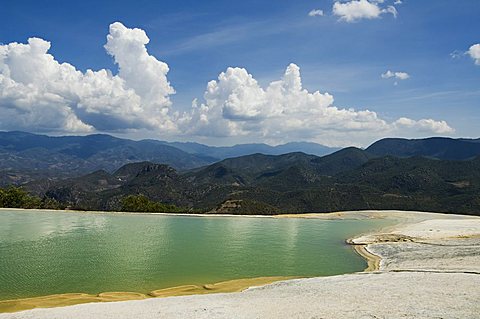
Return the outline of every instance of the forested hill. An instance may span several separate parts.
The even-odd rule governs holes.
[[[398,139],[382,139],[364,150],[352,146],[324,156],[318,156],[297,151],[279,155],[256,153],[217,161],[212,155],[219,156],[213,151],[226,150],[193,143],[177,143],[183,150],[161,141],[133,141],[105,135],[54,137],[18,132],[0,133],[0,172],[4,186],[19,184],[36,198],[27,200],[29,208],[37,202],[42,207],[64,207],[99,210],[132,210],[137,203],[146,209],[164,209],[217,213],[255,214],[293,213],[369,209],[398,209],[480,214],[480,140],[470,139],[431,138],[414,140]],[[20,193],[7,190],[5,197],[9,204]],[[261,144],[254,144],[237,150],[262,148]],[[125,208],[125,197],[131,200]],[[322,147],[307,143],[308,147]]]
[[[338,150],[314,143],[291,143],[274,147],[264,144],[247,144],[228,147],[214,147],[196,143],[171,143],[154,140],[145,140],[137,141],[118,138],[104,134],[97,134],[85,136],[61,136],[57,137],[13,131],[15,132],[0,132],[0,187],[12,184],[19,185],[35,180],[46,178],[59,178],[79,176],[102,169],[111,172],[128,163],[146,161],[169,165],[178,170],[184,170],[204,166],[226,158],[256,153],[273,154],[277,155],[291,152],[300,151],[316,155],[324,155]]]
[[[78,176],[101,169],[111,172],[128,163],[143,161],[149,161],[167,164],[181,170],[206,165],[212,163],[217,160],[204,156],[190,154],[174,147],[150,141],[136,141],[100,134],[84,136],[65,136],[57,137],[19,132],[0,132],[0,185],[17,184],[48,177],[55,178]]]
[[[72,208],[107,210],[122,210],[122,198],[131,195],[141,195],[152,201],[180,207],[185,211],[240,214],[262,214],[324,212],[346,210],[387,209],[415,210],[472,214],[480,216],[480,157],[462,161],[440,160],[423,157],[404,158],[389,156],[376,156],[357,148],[348,148],[323,157],[319,157],[296,152],[277,156],[258,154],[229,159],[198,169],[180,172],[168,166],[146,162],[126,165],[112,174],[104,171],[99,171],[80,178],[71,179],[47,185],[40,183],[28,185],[29,189],[39,196],[58,201]]]
[[[13,132],[0,132],[0,186],[19,185],[45,178],[56,179],[81,176],[99,170],[113,172],[125,164],[146,161],[168,165],[180,171],[201,167],[229,158],[235,158],[253,154],[278,155],[299,152],[317,156],[329,155],[338,150],[311,142],[295,142],[274,146],[263,144],[242,144],[226,147],[217,147],[189,142],[169,142],[154,140],[145,140],[137,141],[119,138],[104,134],[98,134],[83,136],[49,136],[15,131]],[[374,143],[366,149],[370,156],[384,156],[388,155],[400,157],[422,156],[431,158],[459,160],[471,159],[480,154],[480,140],[468,139],[430,138],[417,140],[397,139],[384,139]]]
[[[381,156],[390,155],[400,157],[405,157],[420,156],[448,160],[462,160],[471,159],[479,155],[480,155],[480,139],[456,139],[437,137],[421,139],[411,139],[389,138],[380,140],[374,143],[365,150],[374,155]]]

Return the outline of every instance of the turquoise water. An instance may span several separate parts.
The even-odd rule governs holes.
[[[339,274],[360,271],[366,267],[366,262],[344,243],[346,238],[385,225],[385,220],[326,220],[290,218],[286,219],[239,217],[162,216],[158,215],[26,211],[0,211],[0,300],[73,292],[98,293],[108,291],[122,291],[147,292],[157,289],[187,284],[211,283],[233,279],[266,276],[315,276]]]

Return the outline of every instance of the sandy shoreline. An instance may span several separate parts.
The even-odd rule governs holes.
[[[154,318],[248,318],[252,317],[271,318],[303,318],[307,316],[326,316],[350,318],[370,318],[374,316],[433,318],[443,317],[474,318],[480,311],[477,301],[480,295],[480,217],[414,212],[384,211],[363,211],[326,214],[308,214],[304,216],[294,215],[290,217],[333,219],[354,218],[392,218],[399,221],[397,225],[355,238],[349,241],[359,253],[369,261],[369,269],[375,272],[282,281],[260,287],[244,289],[253,286],[264,285],[270,282],[248,283],[233,290],[222,291],[245,291],[226,294],[222,293],[179,297],[154,298],[145,300],[102,303],[92,303],[59,308],[37,309],[8,314],[0,314],[0,318]],[[370,296],[375,285],[379,287],[374,299]],[[291,305],[281,313],[277,311],[284,308],[282,302]],[[324,300],[337,296],[328,306]],[[359,316],[358,308],[363,309],[365,313]],[[251,305],[261,301],[257,309]],[[349,313],[348,309],[358,311]],[[352,304],[346,305],[348,299]]]
[[[300,277],[278,277],[273,276],[271,277],[262,277],[239,279],[230,280],[216,283],[200,285],[187,285],[177,286],[155,290],[145,293],[121,291],[115,292],[105,292],[97,294],[77,293],[67,293],[50,295],[28,298],[24,298],[0,301],[0,313],[10,313],[38,308],[45,308],[62,307],[79,304],[99,302],[113,302],[137,300],[141,300],[160,297],[165,297],[197,295],[216,293],[224,293],[241,292],[251,287],[267,285],[278,281],[282,281],[292,279],[297,279]]]
[[[264,215],[249,215],[227,214],[190,213],[161,213],[139,212],[107,211],[100,211],[64,210],[40,209],[8,208],[0,207],[0,213],[3,211],[24,211],[47,212],[53,213],[57,212],[83,214],[129,215],[133,216],[140,215],[167,216],[197,217],[212,218],[219,217],[242,218],[291,218],[314,219],[336,220],[349,219],[367,219],[384,218],[395,219],[404,222],[411,219],[412,213],[419,216],[424,215],[426,219],[428,215],[455,216],[461,218],[467,218],[472,216],[466,215],[462,215],[430,212],[410,211],[388,210],[370,210],[329,212],[325,213],[295,213]],[[416,216],[413,220],[417,220]]]

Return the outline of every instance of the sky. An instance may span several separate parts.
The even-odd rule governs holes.
[[[366,146],[383,137],[421,138],[431,136],[480,137],[480,2],[475,0],[446,1],[393,0],[295,1],[280,0],[204,1],[43,1],[1,0],[0,41],[0,130],[18,130],[54,135],[77,135],[104,133],[136,139],[147,138],[174,141],[194,141],[212,145],[227,145],[264,142],[272,145],[295,141],[311,141],[330,146]]]

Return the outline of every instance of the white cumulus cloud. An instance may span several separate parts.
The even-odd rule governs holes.
[[[334,15],[338,16],[340,20],[348,22],[356,22],[363,19],[375,19],[380,17],[384,13],[391,13],[395,18],[397,15],[397,9],[393,6],[388,6],[384,8],[381,7],[384,1],[364,0],[350,0],[352,1],[342,2],[336,1],[333,5],[332,11]]]
[[[26,44],[14,43],[0,46],[0,108],[7,116],[2,116],[0,124],[2,129],[19,129],[45,131],[87,132],[97,130],[108,131],[141,128],[155,128],[174,129],[175,127],[168,114],[171,103],[168,96],[175,92],[166,79],[168,66],[147,53],[145,45],[150,41],[143,30],[127,28],[117,21],[111,25],[105,48],[119,66],[119,74],[113,75],[111,71],[103,69],[98,71],[87,70],[84,74],[69,63],[59,63],[49,52],[50,42],[37,38],[30,38]]]
[[[467,52],[468,55],[474,60],[476,65],[480,65],[480,44],[475,44],[471,46]]]
[[[311,10],[308,14],[308,16],[312,17],[319,16],[324,16],[324,11],[319,9],[315,9]]]
[[[410,76],[408,73],[404,72],[395,72],[388,70],[385,73],[381,74],[381,77],[385,79],[394,78],[400,80],[405,80],[411,77]]]
[[[301,139],[306,139],[329,145],[341,145],[356,144],[390,134],[414,135],[420,133],[450,133],[454,131],[446,122],[429,119],[416,120],[403,118],[390,123],[381,118],[373,111],[341,108],[333,105],[333,96],[327,93],[309,92],[302,87],[299,66],[290,63],[281,79],[270,83],[266,88],[262,88],[254,78],[244,68],[229,68],[220,74],[218,79],[208,83],[202,104],[195,100],[192,111],[183,115],[185,133],[192,136],[229,137],[245,136],[253,140],[262,140],[276,143]]]
[[[422,119],[418,121],[414,121],[414,120],[403,117],[394,122],[393,124],[396,129],[400,131],[404,131],[406,129],[410,130],[413,129],[422,132],[430,133],[431,132],[438,134],[449,134],[455,131],[448,125],[446,121],[436,121],[432,119]]]

